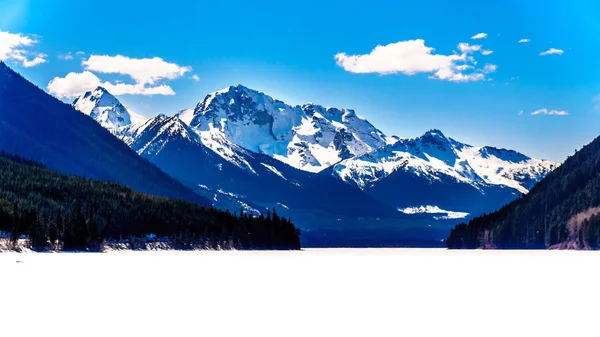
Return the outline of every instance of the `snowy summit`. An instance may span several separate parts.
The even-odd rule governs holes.
[[[75,109],[89,116],[106,128],[110,129],[123,127],[131,124],[142,123],[146,120],[146,118],[133,112],[118,101],[115,97],[102,87],[99,87],[94,90],[86,92],[85,94],[77,98],[72,104]]]
[[[196,106],[190,126],[201,132],[218,133],[233,143],[251,151],[271,156],[293,167],[312,172],[318,172],[341,160],[372,151],[385,144],[386,139],[382,132],[377,129],[366,120],[356,115],[353,110],[326,108],[318,105],[308,104],[301,106],[290,106],[263,93],[245,87],[238,84],[210,94]]]

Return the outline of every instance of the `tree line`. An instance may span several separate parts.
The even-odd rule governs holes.
[[[241,249],[300,249],[299,231],[290,220],[281,218],[275,211],[255,217],[242,212],[238,215],[188,202],[143,194],[116,183],[89,179],[57,173],[36,162],[5,153],[0,153],[0,231],[11,232],[13,242],[25,235],[32,249],[39,250],[53,249],[70,250],[96,250],[106,241],[123,242],[145,237],[150,234],[160,237],[168,237],[172,247],[176,249],[190,249],[202,244],[213,248],[227,241]]]

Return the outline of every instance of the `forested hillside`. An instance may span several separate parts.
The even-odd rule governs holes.
[[[533,187],[529,193],[503,207],[498,211],[475,218],[467,224],[463,223],[456,226],[451,232],[446,241],[447,248],[550,248],[600,249],[600,185],[600,136],[567,159],[564,163]]]
[[[214,247],[225,241],[233,242],[235,247],[243,249],[300,249],[299,232],[291,222],[274,214],[255,218],[245,215],[238,217],[229,213],[187,202],[146,195],[115,183],[88,179],[61,174],[51,170],[38,163],[27,160],[17,156],[0,153],[0,231],[12,232],[12,240],[17,240],[20,235],[29,236],[31,248],[38,250],[53,248],[71,250],[98,249],[103,241],[146,236],[152,234],[158,237],[168,237],[172,248],[187,249],[203,244]]]

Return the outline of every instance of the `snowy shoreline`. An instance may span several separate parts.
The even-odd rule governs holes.
[[[240,249],[231,241],[218,243],[214,246],[208,241],[204,241],[187,249],[182,249],[174,248],[172,242],[165,240],[148,241],[140,240],[133,243],[135,248],[132,248],[130,243],[125,240],[118,242],[105,242],[101,244],[98,250],[63,251],[63,250],[50,248],[42,251],[36,251],[29,248],[29,240],[25,238],[20,238],[13,244],[9,238],[4,237],[0,237],[0,253],[12,252],[15,253],[104,253],[124,251],[212,251],[235,251]]]

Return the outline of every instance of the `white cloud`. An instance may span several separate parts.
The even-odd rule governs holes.
[[[594,104],[594,110],[600,111],[600,94],[596,96],[595,96],[592,101]]]
[[[85,70],[103,73],[127,75],[133,79],[137,84],[147,84],[152,85],[161,80],[166,79],[171,80],[181,77],[187,72],[191,71],[191,67],[184,66],[180,66],[174,63],[169,63],[158,57],[141,59],[131,58],[121,55],[112,56],[104,55],[91,55],[88,59],[83,61],[82,64],[85,68]]]
[[[461,65],[459,65],[455,67],[456,70],[461,71],[462,71],[473,68],[473,66],[465,64]]]
[[[22,63],[24,67],[33,67],[47,62],[47,59],[46,61],[47,55],[45,54],[38,54],[38,56],[37,56],[32,60],[23,59],[22,62],[24,63]]]
[[[176,64],[167,62],[158,57],[142,59],[130,58],[122,55],[112,56],[90,55],[87,60],[81,61],[85,71],[80,73],[72,72],[63,77],[56,77],[48,84],[47,88],[50,93],[60,98],[70,98],[78,96],[99,86],[103,87],[114,95],[176,95],[169,85],[157,83],[161,81],[176,79],[191,71],[191,67],[183,67]],[[129,76],[136,83],[125,83],[121,81],[109,82],[101,80],[94,72],[110,74],[119,74]],[[199,76],[195,75],[191,77],[199,80]],[[76,55],[83,55],[83,52],[77,52]]]
[[[488,35],[489,34],[485,33],[481,32],[483,33],[479,33],[471,37],[471,39],[485,39]]]
[[[568,115],[568,112],[564,110],[548,110],[547,108],[543,108],[535,111],[530,114],[533,115],[557,115],[561,116]]]
[[[520,43],[528,43],[532,41],[529,39],[521,39],[517,42]]]
[[[3,31],[0,30],[0,61],[4,61],[11,60],[16,61],[24,67],[33,67],[46,62],[47,55],[39,53],[33,53],[25,49],[33,47],[37,42],[37,41],[28,36],[19,33],[15,34]]]
[[[542,52],[538,55],[542,56],[551,55],[557,54],[555,55],[561,55],[565,52],[563,50],[554,48],[550,48],[549,50]]]
[[[77,56],[81,56],[85,55],[85,52],[81,51],[77,51],[76,54]]]
[[[71,52],[69,52],[65,54],[59,54],[58,58],[62,60],[72,60],[73,58],[73,56]]]
[[[523,115],[524,111],[520,110],[522,111],[519,111],[518,115]]]
[[[418,73],[431,73],[430,78],[456,82],[477,81],[486,78],[480,69],[475,69],[469,73],[464,73],[465,70],[473,68],[476,62],[470,54],[481,49],[481,46],[476,45],[472,46],[467,43],[461,43],[457,46],[461,53],[454,53],[450,55],[434,54],[435,49],[425,45],[425,41],[421,39],[396,42],[383,46],[378,44],[369,54],[357,55],[349,55],[345,53],[339,53],[335,55],[336,63],[346,71],[359,74],[374,73],[385,75],[401,73],[407,75],[414,75]]]
[[[492,54],[493,52],[493,50],[482,50],[482,55],[486,56]]]
[[[76,73],[72,72],[63,77],[65,78],[56,77],[50,81],[47,87],[48,92],[60,98],[67,97],[75,97],[80,95],[101,85],[100,79],[90,72]]]
[[[481,45],[469,45],[469,43],[460,42],[458,46],[459,50],[463,53],[470,53],[481,50]]]
[[[496,72],[498,67],[494,64],[486,64],[484,67],[483,71],[486,73]]]
[[[431,76],[431,78],[435,78],[443,80],[447,80],[453,82],[458,82],[479,81],[485,79],[485,75],[481,73],[473,73],[467,74],[455,72],[451,72],[446,70],[442,70],[435,74],[435,76]]]
[[[63,78],[55,77],[47,86],[48,92],[60,98],[71,98],[79,96],[100,86],[104,87],[111,93],[115,95],[175,95],[175,93],[169,85],[162,85],[151,87],[147,87],[143,84],[131,84],[103,82],[94,74],[88,71],[80,73],[76,73],[72,72],[68,74]]]
[[[22,66],[27,68],[36,66],[43,63],[47,62],[46,57],[47,59],[47,54],[39,54],[32,59],[28,58],[28,56],[26,56],[24,52],[20,51],[16,51],[12,56],[11,58],[14,60],[19,61],[22,65]]]
[[[198,75],[195,74],[190,77],[190,78],[195,81],[199,81],[200,79]]]

